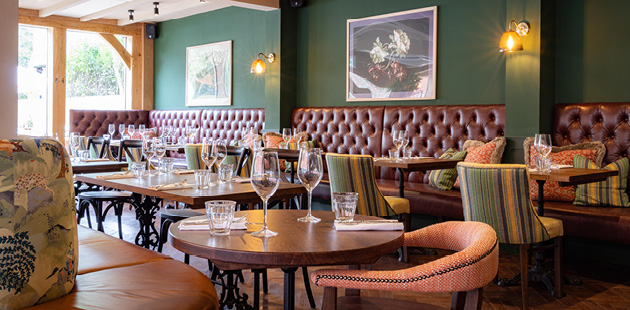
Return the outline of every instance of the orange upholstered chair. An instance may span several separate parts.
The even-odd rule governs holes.
[[[311,273],[311,279],[316,285],[325,287],[322,308],[324,310],[337,308],[337,288],[379,290],[428,292],[454,292],[452,299],[452,309],[481,309],[482,288],[494,278],[498,271],[499,249],[496,233],[489,225],[479,222],[445,222],[404,234],[404,246],[436,248],[458,251],[451,255],[417,266],[401,270],[391,271],[345,270],[319,270]]]

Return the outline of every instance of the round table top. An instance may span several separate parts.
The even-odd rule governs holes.
[[[261,229],[262,224],[247,225],[247,230],[232,230],[229,236],[211,236],[208,231],[179,231],[179,222],[171,226],[169,232],[169,241],[177,249],[185,253],[209,259],[222,270],[253,269],[275,267],[293,267],[327,265],[350,265],[375,263],[382,255],[392,253],[402,246],[404,231],[336,231],[333,225],[334,213],[327,211],[313,211],[313,215],[322,219],[320,223],[298,223],[297,218],[305,216],[306,210],[268,210],[268,228],[279,233],[276,237],[266,238],[253,237],[250,233]],[[236,212],[235,217],[247,215],[247,223],[262,223],[263,215],[262,209]],[[355,220],[380,219],[376,217],[356,215]]]

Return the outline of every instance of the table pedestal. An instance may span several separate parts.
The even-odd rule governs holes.
[[[254,308],[247,303],[248,295],[243,293],[241,296],[238,286],[239,278],[238,276],[239,270],[230,270],[226,271],[218,271],[218,278],[220,282],[213,280],[217,285],[221,285],[222,289],[219,301],[219,309],[223,309],[227,306],[229,309],[246,310],[253,310]]]
[[[156,215],[160,208],[161,198],[154,198],[147,196],[141,197],[143,196],[139,194],[132,195],[136,205],[136,218],[139,223],[140,229],[135,239],[135,244],[148,249],[156,249],[159,245],[159,235],[155,227],[155,223]]]

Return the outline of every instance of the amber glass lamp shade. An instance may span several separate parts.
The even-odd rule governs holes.
[[[516,31],[509,30],[504,33],[501,38],[500,43],[500,52],[505,52],[522,51],[523,49],[521,38]]]
[[[254,74],[261,74],[266,73],[267,70],[264,61],[260,59],[256,59],[252,64],[251,69],[251,73]]]

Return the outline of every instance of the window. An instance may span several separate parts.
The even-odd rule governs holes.
[[[50,80],[49,75],[49,33],[48,28],[19,25],[18,77],[18,134],[23,135],[47,135],[50,127],[50,120],[48,116],[50,110],[48,81]]]

